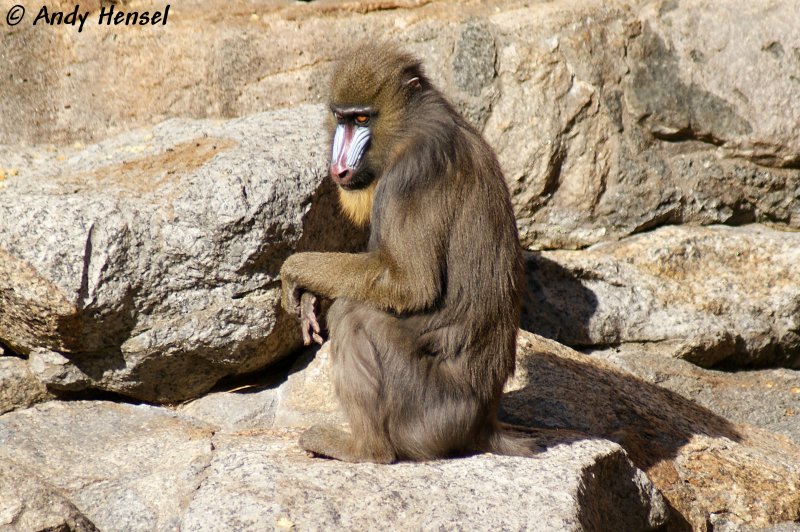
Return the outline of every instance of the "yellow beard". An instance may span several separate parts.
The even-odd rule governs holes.
[[[346,190],[340,187],[338,189],[340,206],[345,215],[355,224],[360,227],[364,226],[370,221],[374,195],[378,180],[374,180],[368,187],[358,190]]]

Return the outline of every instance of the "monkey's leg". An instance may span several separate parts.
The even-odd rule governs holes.
[[[351,462],[391,463],[397,458],[386,433],[385,428],[381,390],[383,379],[377,346],[366,333],[370,321],[381,317],[384,313],[360,304],[345,300],[336,300],[328,313],[332,342],[332,376],[339,401],[350,423],[352,435],[330,426],[314,426],[302,435],[299,442],[301,447],[316,454]]]

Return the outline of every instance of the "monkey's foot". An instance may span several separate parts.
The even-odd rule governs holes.
[[[394,457],[391,452],[373,453],[358,452],[356,443],[351,435],[339,429],[329,426],[314,425],[303,433],[299,440],[300,447],[314,455],[326,457],[348,462],[363,462],[390,463],[394,461]]]
[[[337,459],[350,462],[358,462],[353,451],[354,443],[350,435],[336,428],[328,426],[314,425],[300,436],[299,443],[300,447],[314,455]]]

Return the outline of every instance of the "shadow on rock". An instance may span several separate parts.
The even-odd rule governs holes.
[[[526,288],[522,302],[521,329],[570,345],[586,345],[591,343],[588,330],[589,321],[597,308],[598,301],[594,293],[585,287],[574,274],[557,263],[543,257],[540,253],[528,252],[525,256],[525,268]]]
[[[617,442],[625,449],[634,465],[646,472],[669,500],[675,530],[689,529],[688,512],[684,499],[692,499],[692,490],[678,472],[675,465],[685,457],[692,443],[703,437],[724,441],[741,442],[743,437],[732,423],[687,399],[670,391],[618,370],[606,363],[539,336],[523,332],[519,336],[517,380],[524,385],[503,395],[499,418],[511,424],[530,427],[538,444],[550,447],[583,439],[602,438]]]
[[[535,252],[528,252],[525,257],[527,290],[523,299],[521,329],[535,334],[520,333],[518,353],[518,372],[525,382],[525,386],[504,396],[502,407],[506,420],[512,423],[562,431],[568,441],[575,441],[576,433],[613,440],[625,447],[636,465],[645,470],[662,461],[676,458],[679,450],[696,435],[728,438],[737,442],[742,438],[730,422],[680,395],[621,371],[606,363],[575,351],[560,344],[589,345],[588,326],[598,304],[596,295],[581,283],[591,272],[571,271]]]
[[[569,431],[568,441],[575,441],[575,431],[589,437],[599,437],[616,441],[626,449],[637,466],[645,470],[664,460],[671,460],[679,454],[679,450],[696,435],[727,438],[737,442],[742,438],[732,423],[680,395],[620,371],[605,363],[550,341],[523,332],[520,337],[518,368],[526,383],[523,388],[504,394],[501,407],[501,417],[508,423]]]

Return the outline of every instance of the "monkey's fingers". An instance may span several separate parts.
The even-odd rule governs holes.
[[[320,326],[316,317],[317,303],[317,297],[312,293],[308,292],[304,292],[301,297],[301,315],[304,319],[312,327],[314,332],[319,333],[320,331]]]
[[[321,345],[323,340],[320,334],[321,330],[316,314],[317,298],[313,293],[306,292],[301,295],[301,325],[304,343],[306,345],[310,345],[312,341]]]
[[[304,345],[311,345],[312,341],[320,345],[324,344],[324,340],[319,333],[314,331],[310,323],[304,320],[301,326],[303,338]]]

